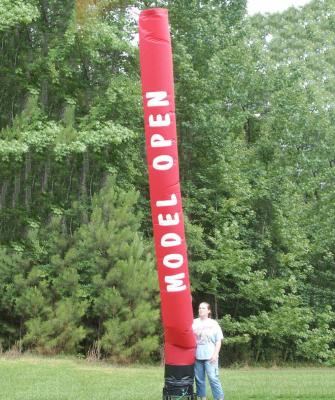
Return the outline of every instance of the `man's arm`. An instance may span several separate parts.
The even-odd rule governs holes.
[[[221,344],[222,340],[220,339],[216,342],[215,347],[215,349],[213,354],[210,360],[210,362],[212,362],[213,363],[218,361],[219,351],[220,353]]]

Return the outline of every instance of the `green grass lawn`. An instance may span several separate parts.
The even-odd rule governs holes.
[[[0,400],[160,400],[163,381],[163,367],[119,367],[101,363],[90,363],[78,360],[62,358],[41,358],[30,356],[25,356],[18,358],[7,358],[3,356],[0,360]],[[275,369],[251,368],[249,369],[231,369],[221,370],[223,386],[226,394],[226,400],[243,400],[250,399],[265,400],[269,399],[298,400],[318,400],[327,399],[335,400],[335,368],[282,368]]]

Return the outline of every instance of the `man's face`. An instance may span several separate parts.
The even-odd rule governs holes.
[[[210,312],[207,305],[208,304],[202,303],[199,306],[198,313],[199,311],[199,317],[202,318],[206,318],[208,317]]]

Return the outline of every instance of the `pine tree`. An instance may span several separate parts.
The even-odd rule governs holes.
[[[74,244],[65,256],[64,264],[69,267],[75,268],[80,277],[83,293],[90,302],[90,308],[87,315],[88,321],[94,333],[89,338],[90,343],[97,341],[105,355],[115,360],[122,361],[128,361],[135,360],[148,361],[153,352],[157,351],[158,347],[157,324],[159,316],[157,305],[157,280],[150,248],[145,242],[139,233],[139,229],[141,220],[139,214],[135,212],[135,206],[138,196],[136,192],[132,190],[126,192],[116,186],[115,179],[110,178],[99,194],[93,198],[92,212],[88,223],[81,226],[75,236]]]

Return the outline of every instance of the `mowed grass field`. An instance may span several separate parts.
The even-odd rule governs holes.
[[[160,400],[163,381],[163,368],[151,366],[118,367],[103,363],[89,363],[81,360],[62,358],[42,358],[30,356],[24,356],[17,358],[7,358],[3,355],[0,359],[0,400]],[[241,369],[229,369],[221,370],[221,376],[227,400],[245,400],[249,399],[266,400],[274,399],[291,400],[335,400],[335,368],[245,368]]]

